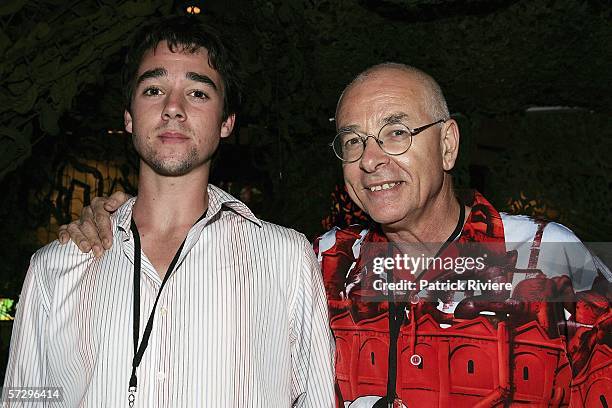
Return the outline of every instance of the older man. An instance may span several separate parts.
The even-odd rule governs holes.
[[[558,224],[500,213],[481,195],[475,192],[461,195],[454,191],[450,173],[458,155],[459,128],[451,117],[439,86],[428,74],[406,65],[387,63],[372,67],[357,76],[346,88],[337,104],[336,121],[338,132],[332,146],[342,163],[346,187],[352,200],[371,217],[371,225],[334,228],[315,241],[315,250],[322,268],[337,351],[337,398],[344,406],[357,407],[417,406],[424,407],[567,406],[607,406],[612,400],[610,385],[611,272],[590,254],[570,230]],[[68,227],[74,241],[91,242],[101,250],[102,245],[91,221]],[[431,259],[433,264],[407,270],[393,260],[408,254],[413,261]],[[104,238],[108,236],[103,209],[98,200],[96,212]],[[477,263],[458,269],[459,261],[482,254],[486,255]],[[454,266],[436,265],[436,259],[450,260]],[[390,261],[381,272],[376,260]],[[405,289],[394,290],[392,285],[405,282]],[[114,210],[113,202],[106,202],[107,210]]]
[[[589,373],[610,368],[610,299],[610,271],[591,256],[577,238],[561,225],[498,213],[478,192],[460,198],[454,191],[450,174],[458,154],[459,132],[456,122],[451,119],[440,87],[430,76],[409,66],[384,63],[362,72],[343,92],[336,111],[337,135],[332,146],[343,165],[344,180],[351,199],[375,221],[368,229],[360,226],[332,230],[316,241],[315,245],[323,271],[337,347],[337,380],[343,401],[354,401],[350,406],[388,405],[459,407],[534,404],[565,406],[571,400],[577,404],[612,398],[601,382],[589,391]],[[481,253],[490,255],[481,268],[424,268],[407,275],[414,285],[403,291],[380,291],[374,283],[379,277],[372,262],[382,252],[389,251],[387,243],[393,243],[390,253],[417,248],[433,257],[458,260]],[[602,350],[604,362],[588,365],[593,350]],[[401,277],[401,264],[392,264],[384,283],[389,283],[391,273]],[[479,249],[466,243],[483,243]]]
[[[113,247],[99,258],[83,253],[74,245],[49,244],[33,256],[17,308],[3,397],[12,403],[41,402],[41,389],[51,388],[45,402],[63,402],[63,406],[152,407],[332,407],[334,399],[332,347],[323,287],[317,262],[305,237],[294,231],[259,220],[244,204],[208,182],[211,159],[221,140],[232,132],[240,96],[233,53],[214,31],[192,19],[179,17],[154,21],[135,36],[125,67],[126,91],[125,130],[131,133],[140,161],[138,196],[123,204],[112,217]]]

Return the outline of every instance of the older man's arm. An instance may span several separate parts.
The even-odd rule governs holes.
[[[292,398],[294,407],[330,408],[335,406],[334,393],[334,347],[329,324],[329,319],[324,288],[321,273],[316,259],[309,243],[304,238],[303,257],[299,279],[291,315],[292,323],[292,336],[294,340],[294,346],[292,352]]]
[[[115,211],[132,196],[120,191],[116,191],[109,197],[97,197],[93,199],[90,206],[86,206],[82,210],[80,219],[59,227],[58,234],[59,241],[64,244],[71,240],[77,245],[82,252],[87,253],[93,250],[95,256],[99,257],[112,246],[112,236],[110,215]]]

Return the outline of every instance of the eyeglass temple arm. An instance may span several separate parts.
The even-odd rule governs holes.
[[[441,119],[439,120],[434,122],[414,129],[411,132],[413,136],[431,127],[440,123],[443,123],[447,121],[447,119]]]

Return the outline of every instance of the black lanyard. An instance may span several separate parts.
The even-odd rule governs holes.
[[[373,407],[394,406],[392,405],[397,396],[396,388],[397,376],[397,346],[400,330],[405,317],[405,303],[396,303],[394,299],[391,291],[389,291],[388,308],[390,340],[388,359],[388,370],[387,393],[386,398],[381,398]],[[460,212],[457,224],[454,230],[436,254],[436,258],[446,249],[448,245],[456,239],[462,231],[465,219],[465,207],[460,200]],[[391,269],[388,276],[389,282],[393,282],[393,272]]]
[[[140,319],[140,288],[141,266],[141,244],[138,230],[133,218],[131,219],[131,229],[134,239],[134,271],[133,294],[133,333],[134,355],[132,363],[132,371],[129,383],[129,394],[128,398],[129,406],[133,407],[135,400],[135,393],[137,389],[137,378],[136,371],[141,361],[148,344],[152,329],[156,307],[162,291],[177,263],[187,238],[186,236],[177,251],[170,264],[160,287],[146,325],[142,340],[138,346]],[[205,213],[195,222],[197,223],[205,217]]]

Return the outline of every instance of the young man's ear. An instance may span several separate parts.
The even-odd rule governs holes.
[[[235,122],[236,115],[233,113],[228,116],[228,117],[223,123],[222,121],[221,128],[220,137],[223,138],[230,136],[233,130]]]
[[[442,126],[440,138],[441,149],[443,169],[446,171],[450,171],[454,166],[458,156],[460,136],[458,125],[455,120],[449,118]]]
[[[125,109],[124,114],[124,123],[125,129],[128,133],[132,133],[132,117],[129,111]]]

